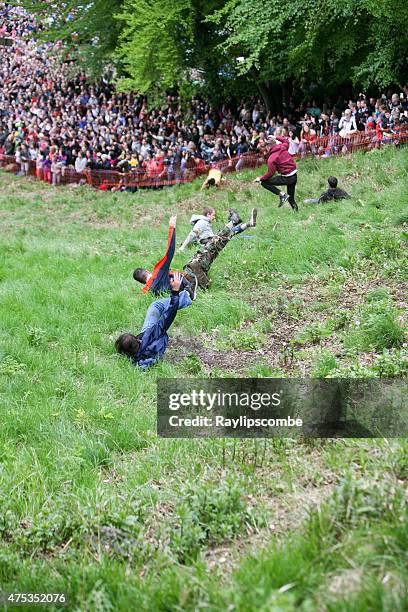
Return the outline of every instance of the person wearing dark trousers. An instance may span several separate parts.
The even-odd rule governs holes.
[[[284,202],[288,202],[296,213],[298,208],[295,198],[295,192],[297,180],[297,167],[295,161],[288,151],[289,146],[289,142],[287,138],[280,136],[270,136],[267,138],[273,142],[269,152],[269,156],[267,162],[268,169],[264,175],[255,179],[254,183],[260,183],[266,189],[279,196],[280,200],[279,207],[283,206]],[[282,185],[287,187],[287,192],[282,191],[277,187]]]
[[[328,179],[328,184],[329,186],[327,190],[321,194],[319,198],[305,199],[304,202],[307,203],[324,203],[329,202],[335,200],[346,199],[350,199],[351,197],[346,191],[338,187],[338,179],[331,175]]]

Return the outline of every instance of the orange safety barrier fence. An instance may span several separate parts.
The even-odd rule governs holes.
[[[199,176],[207,173],[210,168],[218,168],[224,174],[262,166],[267,160],[268,154],[267,150],[251,152],[229,159],[225,159],[218,162],[206,164],[200,159],[190,159],[183,167],[179,164],[172,164],[165,166],[155,172],[143,169],[134,169],[127,172],[120,172],[116,170],[87,169],[82,173],[77,173],[73,167],[63,167],[51,169],[37,168],[35,161],[23,162],[16,162],[15,156],[0,154],[0,168],[27,176],[32,176],[54,185],[79,184],[86,184],[100,190],[150,188],[158,188],[190,182]],[[408,126],[404,126],[397,131],[391,132],[379,129],[366,132],[356,132],[344,137],[337,134],[317,138],[307,143],[301,143],[298,152],[295,156],[296,159],[311,156],[324,157],[349,154],[361,150],[368,150],[390,144],[399,145],[408,143]]]

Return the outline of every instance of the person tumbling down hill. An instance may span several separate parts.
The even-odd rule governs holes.
[[[192,229],[189,233],[183,244],[179,247],[179,252],[183,252],[187,246],[197,242],[204,245],[215,235],[211,225],[212,221],[215,219],[216,215],[215,209],[211,207],[204,207],[203,211],[201,215],[194,214],[191,216],[190,223],[192,225]]]
[[[209,222],[208,227],[203,227],[203,232],[196,231],[190,232],[182,247],[189,243],[191,238],[195,239],[204,244],[203,250],[197,252],[194,256],[184,267],[186,275],[194,275],[197,279],[199,287],[206,290],[209,287],[210,281],[208,274],[211,265],[218,255],[235,235],[244,231],[249,227],[256,227],[257,208],[253,208],[251,212],[248,222],[242,223],[238,213],[231,208],[228,223],[216,234],[213,233]],[[215,218],[215,212],[212,208],[213,214],[212,218]]]
[[[207,189],[211,187],[215,187],[219,188],[224,180],[226,179],[222,174],[221,170],[215,168],[210,169],[207,177],[203,183],[201,190]]]
[[[192,259],[184,266],[183,271],[182,289],[186,288],[187,292],[180,308],[188,306],[191,299],[195,299],[197,285],[203,289],[208,289],[210,282],[208,272],[212,263],[233,236],[243,231],[249,227],[255,227],[256,223],[257,209],[252,209],[248,223],[242,223],[238,213],[231,209],[228,223],[217,234],[213,233],[210,223],[203,250],[196,253]],[[134,269],[133,278],[144,285],[142,291],[146,293],[150,290],[157,295],[169,290],[173,273],[169,271],[175,248],[175,216],[170,221],[168,244],[165,254],[160,261],[156,264],[152,273],[143,268]],[[194,236],[199,239],[200,234]],[[213,213],[215,218],[215,212],[212,208]]]
[[[159,299],[152,303],[148,309],[141,331],[137,336],[131,333],[125,333],[119,336],[115,342],[117,352],[129,358],[133,364],[138,366],[144,371],[162,359],[167,347],[169,339],[167,333],[176,316],[178,310],[182,308],[181,304],[182,296],[188,298],[187,291],[181,291],[183,276],[180,272],[174,272],[170,281],[171,297]],[[192,303],[190,299],[188,303],[184,303],[184,308]]]
[[[208,207],[204,207],[202,215],[192,215],[190,222],[192,229],[189,233],[184,242],[179,248],[179,252],[184,252],[185,248],[191,244],[198,243],[204,246],[210,242],[215,236],[211,223],[216,218],[216,212],[214,208]],[[228,220],[229,222],[227,225],[233,224],[231,228],[231,234],[237,234],[242,232],[249,227],[254,227],[256,224],[257,209],[252,209],[249,223],[242,223],[237,212],[230,208]]]
[[[141,290],[145,293],[150,291],[155,295],[159,295],[171,291],[171,283],[174,273],[170,271],[170,266],[175,253],[176,239],[176,226],[177,216],[171,216],[169,223],[169,228],[166,252],[160,260],[155,265],[152,272],[142,268],[136,268],[133,273],[133,279],[145,285]],[[182,294],[180,309],[190,305],[192,300],[196,299],[197,280],[194,275],[183,275],[181,286],[181,290],[186,290],[188,294]]]
[[[304,202],[307,203],[323,203],[328,202],[333,200],[346,199],[350,199],[351,197],[346,191],[338,187],[338,179],[331,175],[328,179],[328,184],[329,186],[327,190],[321,194],[319,198],[305,199]]]

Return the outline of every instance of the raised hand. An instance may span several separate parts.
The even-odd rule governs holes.
[[[170,285],[172,290],[175,291],[179,291],[182,282],[183,276],[184,275],[179,272],[174,272],[173,275],[172,279],[170,281]]]

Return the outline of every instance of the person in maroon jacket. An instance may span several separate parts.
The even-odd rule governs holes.
[[[266,189],[279,196],[280,200],[279,207],[288,201],[294,211],[298,212],[298,207],[295,198],[295,191],[297,180],[297,167],[293,157],[288,153],[289,143],[287,138],[280,136],[269,136],[267,140],[271,140],[273,143],[269,151],[269,156],[267,162],[268,169],[264,175],[256,178],[254,182],[259,183]],[[287,185],[287,193],[277,188],[277,185]]]

